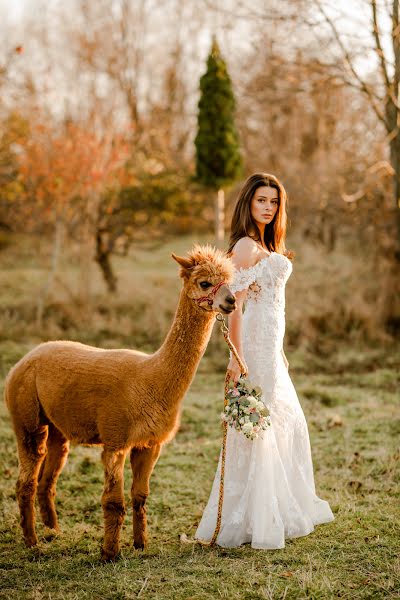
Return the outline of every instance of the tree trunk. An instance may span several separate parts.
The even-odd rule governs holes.
[[[49,293],[54,283],[59,264],[59,259],[63,240],[64,226],[62,219],[57,216],[55,226],[52,255],[51,260],[51,264],[47,279],[39,294],[37,305],[36,318],[37,327],[42,327],[43,321],[43,315]]]
[[[225,234],[224,228],[225,226],[225,194],[223,189],[219,189],[217,193],[215,208],[215,230],[216,246],[219,247],[223,246],[224,242]]]
[[[394,209],[394,214],[396,221],[396,234],[397,238],[396,242],[395,255],[397,262],[400,263],[400,131],[395,138],[391,141],[390,148],[391,165],[393,168],[394,173],[393,178],[393,187]]]
[[[112,266],[110,260],[111,254],[111,250],[108,244],[105,243],[104,237],[104,231],[98,230],[96,234],[96,260],[102,272],[105,283],[109,292],[114,293],[117,291],[117,279],[113,271]]]
[[[394,170],[394,205],[395,211],[394,215],[396,222],[396,234],[395,261],[399,266],[400,262],[400,113],[399,109],[400,87],[400,45],[399,22],[399,0],[393,0],[392,7],[392,40],[394,60],[394,68],[393,79],[387,92],[386,111],[386,117],[389,128],[388,132],[391,138],[390,147],[390,153],[391,163]]]
[[[390,155],[391,165],[394,171],[393,178],[393,204],[395,223],[393,253],[389,263],[383,295],[384,297],[382,315],[382,319],[387,330],[394,335],[398,335],[400,330],[400,280],[399,276],[400,262],[400,131],[398,131],[396,137],[390,142]]]

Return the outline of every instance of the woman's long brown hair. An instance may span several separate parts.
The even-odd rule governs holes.
[[[286,211],[287,197],[285,189],[278,179],[273,175],[265,173],[255,173],[246,180],[239,194],[235,207],[231,223],[231,231],[228,252],[230,254],[238,240],[247,236],[252,238],[257,242],[262,243],[259,230],[251,215],[251,202],[257,188],[264,186],[271,187],[278,191],[278,209],[272,222],[265,227],[264,234],[264,243],[269,252],[274,252],[282,254],[289,258],[293,258],[293,253],[286,250],[285,242],[287,223],[287,215]]]

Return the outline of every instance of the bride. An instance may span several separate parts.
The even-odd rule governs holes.
[[[222,547],[235,547],[250,542],[253,548],[276,549],[284,547],[285,539],[307,535],[314,530],[315,525],[332,521],[334,517],[328,503],[316,496],[308,431],[306,421],[288,372],[288,363],[283,350],[285,322],[285,284],[292,271],[291,253],[285,250],[286,218],[286,194],[282,185],[275,176],[258,172],[247,179],[239,195],[232,219],[229,251],[232,255],[236,271],[234,282],[230,287],[236,296],[238,308],[229,318],[230,337],[247,369],[250,382],[262,388],[264,402],[270,411],[271,426],[255,440],[249,440],[240,432],[228,427],[221,527],[216,542]],[[210,542],[216,525],[220,480],[221,456],[210,497],[195,535],[196,539]],[[228,377],[236,382],[240,375],[240,370],[233,355],[228,366]]]

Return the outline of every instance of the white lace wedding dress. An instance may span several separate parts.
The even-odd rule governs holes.
[[[228,426],[226,454],[224,494],[221,528],[217,540],[218,545],[225,547],[235,547],[250,542],[253,548],[266,549],[276,549],[284,547],[285,538],[292,538],[306,535],[313,531],[315,525],[332,521],[334,517],[328,503],[316,496],[308,430],[303,412],[281,354],[285,327],[285,285],[292,269],[292,264],[285,256],[272,252],[251,268],[237,270],[234,282],[230,287],[233,293],[248,288],[248,294],[242,321],[243,352],[249,370],[248,377],[251,382],[262,387],[264,401],[270,412],[272,425],[257,439],[252,441]],[[212,538],[216,523],[220,478],[221,457],[220,458],[210,497],[195,535],[196,539],[208,541]]]

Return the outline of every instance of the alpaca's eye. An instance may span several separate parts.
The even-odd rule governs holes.
[[[205,290],[206,289],[208,289],[212,284],[206,281],[202,281],[204,282],[200,282],[200,287]]]

